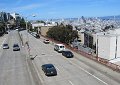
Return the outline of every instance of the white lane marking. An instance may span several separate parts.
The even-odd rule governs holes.
[[[55,67],[59,72],[60,70],[58,67]]]
[[[71,85],[75,85],[71,82],[73,81],[68,80],[68,81]]]
[[[41,82],[42,84],[44,82],[40,76],[41,76],[38,71],[37,68],[37,66],[33,63],[35,62],[32,62],[36,71]]]
[[[108,83],[107,83],[94,75],[89,72],[83,68],[72,62],[68,60],[68,62],[72,63],[73,65],[79,68],[85,72],[93,77],[98,80],[102,82],[103,84],[108,85]]]
[[[26,59],[26,62],[25,62],[27,66],[26,69],[27,67],[28,75],[29,73],[31,80],[32,78],[32,74],[29,68],[28,61],[27,62],[27,57],[25,55]]]

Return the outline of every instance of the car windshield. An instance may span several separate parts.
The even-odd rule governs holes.
[[[64,48],[64,46],[60,46],[60,48]]]
[[[46,67],[47,69],[51,69],[55,67],[52,65],[47,65]]]
[[[14,44],[14,47],[19,47],[18,44]]]
[[[73,53],[69,51],[67,51],[64,53],[71,54]]]
[[[3,46],[8,46],[8,44],[3,44]]]

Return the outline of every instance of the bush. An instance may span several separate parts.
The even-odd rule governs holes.
[[[75,39],[78,38],[78,32],[74,30],[71,30],[74,28],[70,25],[65,25],[67,26],[60,25],[59,26],[55,26],[49,29],[47,33],[47,37],[52,38],[56,40],[64,43],[69,44]]]

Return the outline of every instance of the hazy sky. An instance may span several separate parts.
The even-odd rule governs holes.
[[[120,0],[0,0],[0,11],[11,12],[9,13],[14,12],[16,12],[22,15],[23,16],[29,16],[29,18],[31,18],[30,15],[35,14],[36,16],[36,18],[62,18],[79,17],[84,16],[88,17],[95,16],[95,17],[100,16],[105,16],[116,15],[120,15]]]

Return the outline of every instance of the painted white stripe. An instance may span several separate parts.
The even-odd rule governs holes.
[[[59,72],[60,70],[58,67],[55,67]]]
[[[68,80],[68,81],[71,85],[75,85],[71,82],[73,81]]]
[[[79,68],[85,72],[93,77],[98,80],[102,82],[103,84],[108,85],[108,83],[107,83],[94,75],[89,72],[83,68],[72,62],[68,60],[70,63],[71,63],[75,66]]]
[[[36,71],[41,82],[42,84],[44,82],[41,77],[41,76],[38,71],[37,68],[37,66],[32,62],[34,66],[35,70]]]

